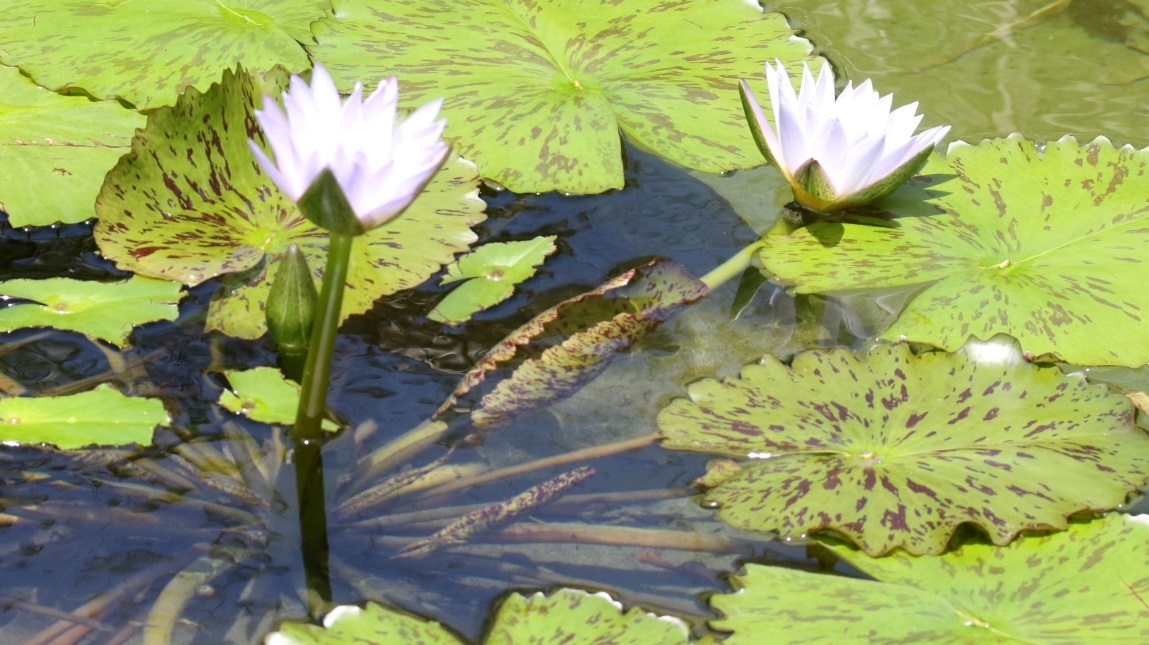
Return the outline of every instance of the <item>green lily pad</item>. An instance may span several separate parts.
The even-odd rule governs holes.
[[[756,3],[734,0],[677,3],[546,0],[539,2],[476,0],[463,9],[448,0],[334,0],[331,16],[315,26],[314,58],[321,60],[342,88],[396,74],[402,81],[402,100],[412,106],[443,96],[448,136],[459,143],[463,155],[477,163],[484,174],[515,192],[561,191],[590,194],[623,187],[620,130],[634,143],[684,166],[715,172],[763,164],[743,115],[737,89],[739,79],[752,79],[766,96],[762,62],[778,58],[793,68],[812,58],[810,43],[797,37],[780,13],[764,13]]]
[[[0,62],[20,67],[37,82],[52,89],[79,88],[99,99],[123,99],[140,110],[173,104],[177,96],[190,86],[203,90],[225,70],[241,62],[250,69],[270,69],[279,63],[295,73],[311,67],[301,42],[311,42],[309,23],[320,18],[329,3],[319,0],[117,0],[97,3],[84,0],[27,0],[16,9],[0,13]]]
[[[493,306],[507,299],[513,294],[515,285],[533,276],[538,265],[542,264],[546,256],[554,252],[556,236],[542,236],[532,240],[502,243],[489,243],[463,256],[456,262],[447,267],[447,274],[441,279],[441,284],[465,281],[439,302],[427,316],[433,320],[455,324],[467,321],[473,314]]]
[[[300,388],[298,384],[286,380],[281,371],[272,367],[258,367],[246,370],[232,370],[223,372],[233,389],[222,393],[219,400],[220,405],[233,412],[244,415],[254,420],[271,424],[291,424],[295,423],[300,393]],[[338,430],[338,426],[331,421],[325,419],[322,424],[324,429],[332,431]]]
[[[177,304],[181,297],[181,286],[176,282],[134,276],[126,281],[115,283],[104,283],[57,278],[40,280],[20,279],[0,283],[0,294],[35,301],[30,303],[0,308],[0,332],[31,327],[49,327],[77,332],[117,345],[124,345],[135,326],[159,320],[174,320],[178,314]]]
[[[953,144],[945,157],[934,155],[920,175],[872,211],[822,220],[784,236],[770,236],[759,257],[768,272],[796,285],[800,293],[826,293],[863,288],[885,289],[919,285],[923,286],[881,338],[928,343],[952,351],[972,336],[986,338],[1002,332],[1017,338],[1030,354],[1081,364],[1139,366],[1149,362],[1149,312],[1143,286],[1149,282],[1149,262],[1143,250],[1149,246],[1149,149],[1116,148],[1103,137],[1082,146],[1069,136],[1040,148],[1017,135],[972,145]]]
[[[0,182],[0,209],[9,214],[9,223],[15,227],[79,221],[95,216],[93,205],[103,176],[128,149],[133,131],[144,124],[144,117],[112,101],[95,102],[83,97],[58,95],[34,84],[13,67],[0,67],[0,176],[21,180]]]
[[[1082,377],[1025,362],[1017,351],[1006,353],[973,342],[958,353],[931,352],[914,356],[906,346],[876,346],[864,360],[845,350],[807,352],[797,356],[789,368],[771,357],[744,369],[739,379],[698,381],[689,388],[690,400],[676,400],[657,417],[666,448],[719,453],[748,459],[740,467],[709,475],[706,502],[715,505],[724,520],[739,527],[799,538],[812,531],[831,530],[848,537],[869,554],[883,554],[898,546],[913,554],[940,553],[960,523],[978,525],[995,544],[1006,544],[1024,529],[1064,529],[1071,513],[1115,508],[1149,479],[1149,436],[1135,426],[1130,400]]]
[[[661,617],[633,608],[623,613],[623,606],[604,593],[593,594],[573,589],[559,589],[547,595],[538,593],[527,596],[514,592],[503,601],[483,641],[484,645],[508,645],[532,643],[548,643],[636,645],[688,643],[686,626],[677,618]],[[332,610],[324,620],[324,627],[289,623],[267,638],[267,645],[336,645],[360,643],[417,643],[429,645],[462,645],[467,642],[438,623],[419,618],[382,605],[368,603],[366,607],[342,606]]]
[[[937,557],[915,557],[899,553],[875,559],[846,548],[836,548],[837,552],[877,582],[751,564],[732,580],[737,592],[712,596],[710,604],[724,615],[710,624],[716,629],[734,631],[726,643],[760,643],[764,633],[777,645],[820,642],[851,643],[1132,643],[1149,641],[1149,527],[1146,516],[1133,517],[1115,514],[1090,523],[1071,525],[1067,532],[1020,539],[1005,547],[971,544]]]
[[[0,400],[0,442],[6,443],[54,444],[62,449],[75,449],[94,444],[105,445],[150,444],[155,426],[170,424],[170,418],[160,400],[128,397],[108,385],[102,385],[93,390],[68,396],[50,397],[14,397]]]
[[[102,252],[123,268],[146,275],[180,281],[190,286],[226,274],[209,307],[206,328],[250,340],[266,332],[264,307],[280,257],[292,243],[299,245],[319,282],[326,260],[327,233],[307,221],[293,203],[269,181],[247,147],[247,137],[262,137],[252,112],[265,94],[279,96],[289,76],[279,68],[270,73],[225,72],[223,80],[202,94],[192,88],[171,108],[161,108],[149,116],[147,127],[133,139],[132,149],[107,176],[96,205],[100,218],[94,233]],[[484,204],[477,194],[477,173],[473,165],[458,158],[448,161],[404,214],[355,239],[342,311],[343,317],[368,310],[379,297],[420,284],[476,239],[469,226],[482,221]]]

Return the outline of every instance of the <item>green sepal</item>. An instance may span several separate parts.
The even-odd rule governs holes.
[[[885,176],[874,183],[847,197],[841,203],[842,207],[860,206],[876,202],[892,193],[923,168],[934,150],[934,146],[928,146],[920,151],[913,157]]]
[[[284,253],[273,281],[266,304],[267,325],[270,335],[284,351],[306,350],[310,337],[318,293],[304,254],[293,243]]]
[[[324,168],[300,198],[297,204],[300,210],[312,223],[330,232],[348,235],[362,235],[366,230],[356,215],[346,196],[330,168]]]
[[[811,159],[805,163],[794,172],[794,180],[798,189],[814,199],[808,204],[799,191],[795,191],[797,201],[803,205],[820,210],[824,210],[828,204],[835,204],[838,199],[838,194],[832,182],[818,161]]]

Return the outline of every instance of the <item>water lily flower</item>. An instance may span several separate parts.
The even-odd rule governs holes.
[[[310,87],[298,75],[291,78],[289,91],[282,93],[286,113],[272,97],[264,95],[263,109],[254,111],[275,156],[274,164],[254,141],[248,140],[253,153],[274,183],[297,204],[310,190],[330,181],[318,181],[328,170],[343,195],[334,200],[349,205],[357,221],[351,223],[357,234],[391,220],[409,205],[445,159],[450,147],[440,139],[446,120],[436,120],[442,99],[426,103],[397,125],[398,84],[394,76],[383,81],[366,100],[362,99],[362,85],[357,83],[348,99],[342,100],[329,73],[317,62],[312,71]],[[331,213],[313,214],[301,205],[304,214],[321,226],[332,228],[329,221],[315,221],[333,217]],[[324,205],[330,207],[332,187],[327,185]]]
[[[868,79],[855,88],[851,82],[835,99],[833,71],[825,60],[816,82],[805,62],[799,93],[795,93],[783,64],[776,60],[777,67],[766,64],[766,75],[776,128],[772,127],[745,81],[740,86],[744,109],[758,146],[768,161],[782,173],[792,186],[795,199],[802,206],[826,213],[870,203],[888,195],[923,167],[935,145],[949,132],[949,126],[939,126],[914,135],[922,116],[916,114],[917,102],[892,110],[892,94],[880,98]]]

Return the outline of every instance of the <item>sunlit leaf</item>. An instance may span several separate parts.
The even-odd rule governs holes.
[[[264,306],[279,259],[291,244],[298,244],[319,281],[325,264],[327,235],[304,218],[292,203],[266,177],[248,149],[247,138],[262,136],[252,113],[264,93],[277,97],[288,80],[282,68],[269,74],[227,73],[203,95],[193,89],[182,96],[175,107],[158,109],[132,143],[132,153],[124,157],[108,175],[96,205],[100,218],[94,234],[103,253],[127,270],[193,285],[227,273],[209,306],[207,327],[243,338],[257,338],[266,331]],[[476,170],[472,164],[457,158],[447,162],[403,215],[355,239],[342,316],[367,311],[379,297],[418,285],[476,239],[469,227],[483,219],[483,202],[478,198]]]
[[[310,42],[309,24],[321,17],[328,3],[322,0],[124,0],[93,2],[87,0],[26,0],[11,10],[0,12],[0,62],[20,67],[39,83],[53,89],[79,88],[100,99],[122,98],[140,110],[173,104],[178,94],[192,86],[204,91],[223,71],[240,63],[251,69],[269,69],[280,63],[295,73],[311,67],[302,43]]]
[[[57,278],[40,280],[20,279],[0,283],[0,294],[36,302],[0,308],[0,332],[30,327],[49,327],[77,332],[118,345],[123,345],[135,326],[158,320],[174,320],[178,315],[177,304],[181,297],[181,286],[175,282],[135,276],[125,281],[114,283],[104,283]]]
[[[156,426],[171,423],[161,400],[127,397],[108,385],[103,385],[93,390],[73,395],[54,397],[15,397],[0,400],[0,441],[6,443],[53,444],[62,449],[73,449],[95,444],[104,445],[149,444]]]
[[[486,645],[511,645],[533,643],[552,643],[637,645],[689,643],[684,622],[676,618],[656,616],[634,608],[624,612],[622,605],[605,593],[592,594],[575,589],[559,589],[547,595],[537,593],[527,596],[514,592],[502,602],[482,643]],[[365,608],[350,606],[337,607],[324,619],[324,627],[289,623],[267,638],[267,645],[349,645],[363,643],[404,643],[432,645],[462,645],[467,642],[438,623],[418,618],[391,608],[368,602]]]
[[[764,162],[752,139],[738,98],[737,81],[745,77],[760,85],[764,97],[763,61],[779,58],[793,68],[812,57],[810,43],[794,36],[783,15],[763,12],[757,3],[735,0],[676,2],[585,0],[504,1],[500,0],[335,0],[333,13],[315,28],[317,44],[311,48],[346,91],[357,81],[372,84],[392,74],[401,78],[403,98],[411,106],[443,96],[448,136],[456,139],[464,156],[475,161],[484,175],[517,192],[563,191],[589,194],[623,186],[620,130],[632,141],[681,165],[713,172],[760,165]]]
[[[286,380],[281,371],[271,367],[259,367],[251,369],[223,371],[233,389],[222,393],[219,400],[220,405],[233,412],[244,415],[256,421],[275,424],[291,424],[295,422],[300,392],[300,385]],[[323,420],[323,427],[328,430],[337,430],[338,426],[328,420]]]
[[[512,295],[516,285],[534,275],[537,268],[554,249],[555,236],[542,236],[532,240],[502,243],[489,243],[459,258],[457,262],[450,265],[440,284],[464,281],[435,306],[427,317],[440,322],[459,323],[469,320],[473,314],[498,304]]]
[[[96,102],[79,96],[65,97],[35,85],[15,68],[0,67],[0,152],[0,176],[10,178],[0,183],[0,209],[9,214],[9,223],[15,227],[79,221],[95,216],[93,206],[103,176],[128,149],[133,131],[144,124],[144,117],[112,101]]]
[[[690,386],[690,400],[678,399],[662,411],[657,419],[667,448],[717,453],[747,459],[740,467],[712,480],[706,501],[717,506],[722,518],[735,526],[793,537],[828,529],[843,534],[873,555],[899,547],[916,554],[941,552],[959,523],[975,523],[997,544],[1005,544],[1023,529],[1065,528],[1067,516],[1079,511],[1115,508],[1149,479],[1149,437],[1134,425],[1129,399],[1051,366],[1039,367],[1021,360],[1019,352],[1002,353],[975,343],[957,353],[931,352],[914,356],[906,346],[878,346],[864,359],[844,350],[806,352],[797,356],[790,368],[771,358],[745,368],[740,377],[724,381],[704,380]]]
[[[1082,146],[1068,137],[1039,149],[1021,137],[1013,136],[973,145],[954,144],[945,157],[935,155],[917,177],[871,212],[819,221],[786,236],[770,236],[759,256],[766,269],[805,293],[867,288],[885,289],[920,285],[924,286],[881,337],[929,343],[953,351],[972,335],[984,339],[1001,332],[1018,338],[1024,351],[1080,364],[1140,366],[1149,361],[1149,309],[1145,295],[1149,269],[1149,149],[1116,148],[1103,138]]]
[[[915,557],[900,553],[877,559],[842,547],[835,550],[877,582],[751,564],[732,580],[738,591],[712,596],[710,604],[724,616],[710,623],[714,628],[734,633],[725,643],[762,643],[762,633],[778,645],[821,642],[850,643],[1136,643],[1149,641],[1149,527],[1145,518],[1116,514],[1085,524],[1072,524],[1067,532],[1022,538],[1004,547],[968,544],[938,557]]]
[[[557,333],[566,339],[544,351],[539,357],[525,360],[509,378],[499,383],[493,391],[482,398],[479,407],[471,413],[476,427],[481,429],[571,395],[602,372],[614,359],[689,304],[706,295],[708,287],[679,265],[669,261],[646,266],[634,281],[601,297],[568,303],[568,318],[559,318],[548,335]],[[534,321],[524,326],[540,332],[546,323],[536,326]],[[584,309],[571,317],[571,303]],[[518,329],[511,337],[521,334]]]

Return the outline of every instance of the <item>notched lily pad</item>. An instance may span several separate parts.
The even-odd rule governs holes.
[[[222,284],[209,305],[207,328],[250,340],[266,332],[264,305],[280,258],[291,244],[298,244],[319,282],[326,260],[327,233],[310,223],[264,174],[247,146],[248,138],[263,139],[253,112],[264,94],[280,96],[289,76],[281,67],[268,73],[228,72],[204,94],[191,88],[172,108],[162,108],[150,115],[147,127],[133,139],[132,149],[107,176],[96,206],[100,218],[94,233],[102,252],[123,268],[146,275],[180,281],[190,286],[223,274]],[[476,239],[469,227],[483,220],[483,203],[477,193],[477,172],[473,165],[459,158],[448,161],[403,215],[355,239],[342,312],[343,317],[368,310],[379,297],[418,285]]]
[[[928,343],[953,352],[971,336],[986,338],[1001,333],[1012,335],[1031,354],[1079,364],[1139,366],[1149,363],[1149,312],[1143,286],[1149,282],[1149,259],[1143,251],[1149,246],[1149,149],[1118,148],[1102,137],[1084,146],[1069,136],[1040,148],[1016,135],[974,144],[953,143],[946,156],[934,155],[919,175],[872,211],[818,221],[787,236],[771,236],[759,256],[767,271],[796,286],[800,293],[825,293],[862,288],[885,289],[925,285],[881,337]]]
[[[40,280],[20,279],[0,283],[0,295],[26,299],[34,302],[0,308],[0,332],[31,327],[49,327],[77,332],[120,346],[124,345],[135,326],[159,320],[174,320],[178,314],[177,304],[181,297],[181,286],[175,282],[135,276],[125,281],[114,283],[104,283],[57,278]]]
[[[464,281],[437,304],[427,317],[437,321],[456,324],[468,321],[473,314],[493,306],[512,296],[516,285],[533,276],[537,268],[555,249],[556,236],[542,236],[532,240],[486,244],[463,256],[447,267],[447,272],[440,284]]]
[[[1112,515],[1086,524],[1072,524],[1065,533],[1021,538],[1007,546],[969,545],[937,557],[915,557],[900,553],[874,559],[842,546],[835,550],[876,582],[751,564],[732,580],[737,592],[712,596],[710,602],[724,617],[710,622],[715,629],[734,632],[724,643],[760,643],[764,634],[779,645],[819,642],[870,643],[965,643],[998,642],[1051,643],[1133,643],[1149,641],[1149,531],[1145,516]]]
[[[273,424],[291,424],[295,422],[300,394],[300,385],[286,380],[280,370],[272,367],[259,367],[246,370],[234,370],[222,372],[234,390],[222,392],[219,401],[220,405],[234,413],[241,414],[257,421]],[[323,420],[323,428],[329,430],[336,431],[339,427],[329,420]]]
[[[75,449],[90,445],[150,444],[156,426],[170,423],[170,418],[159,400],[125,396],[110,386],[102,385],[93,390],[73,395],[54,397],[16,397],[0,400],[0,442],[7,443],[53,444],[62,449]]]
[[[309,24],[321,16],[328,3],[318,0],[166,0],[91,2],[85,0],[26,0],[17,9],[0,13],[0,61],[22,68],[39,83],[54,89],[79,88],[100,99],[122,98],[141,110],[174,104],[177,95],[189,87],[205,88],[225,70],[240,62],[252,69],[269,69],[280,63],[295,73],[311,67],[301,42],[310,41]]]
[[[573,589],[559,589],[549,594],[537,593],[527,596],[515,592],[503,600],[482,642],[488,645],[509,645],[519,643],[611,643],[617,645],[632,645],[688,643],[687,630],[682,620],[672,617],[661,617],[633,608],[627,611],[606,593],[590,593]],[[366,607],[346,606],[337,607],[325,617],[323,627],[289,622],[266,639],[267,645],[335,645],[359,643],[422,643],[430,645],[463,645],[467,642],[438,623],[415,617],[395,609],[369,602]]]
[[[0,209],[9,214],[9,223],[14,227],[81,221],[94,216],[93,205],[103,176],[128,149],[134,129],[144,126],[144,117],[111,101],[98,102],[76,96],[61,96],[36,85],[14,68],[0,66],[0,167],[0,176],[20,179],[0,182]]]
[[[873,556],[900,547],[913,554],[941,553],[958,524],[975,523],[996,544],[1006,544],[1024,529],[1065,529],[1068,516],[1079,511],[1113,509],[1149,479],[1149,437],[1134,425],[1132,406],[1125,397],[1052,367],[1039,367],[1021,360],[1020,353],[983,353],[979,343],[954,354],[935,351],[915,356],[906,346],[876,346],[865,359],[845,350],[807,352],[797,356],[790,368],[771,358],[745,368],[738,379],[696,382],[689,388],[690,400],[678,399],[660,413],[658,420],[665,448],[718,453],[747,459],[740,469],[725,469],[726,476],[711,475],[706,500],[717,506],[723,520],[739,527],[794,537],[829,529],[852,540]]]
[[[465,10],[446,0],[336,0],[329,18],[316,25],[312,54],[328,68],[345,91],[356,82],[396,75],[402,80],[402,100],[413,106],[443,96],[448,136],[457,141],[463,155],[477,163],[484,174],[514,191],[596,193],[623,186],[620,129],[630,141],[682,165],[712,172],[762,165],[763,160],[751,137],[737,94],[738,79],[752,79],[764,86],[762,61],[778,58],[793,68],[812,58],[810,42],[796,37],[781,13],[764,13],[756,3],[734,0],[677,3],[549,0],[531,3],[482,0],[468,3]]]

